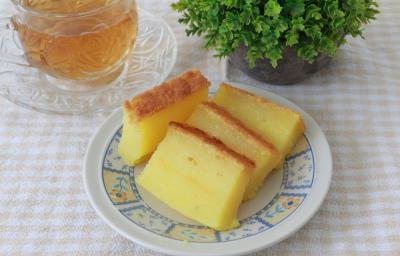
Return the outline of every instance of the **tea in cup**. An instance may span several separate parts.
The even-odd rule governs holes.
[[[86,86],[90,88],[108,84],[121,76],[136,39],[138,23],[136,4],[135,0],[60,0],[56,1],[42,0],[12,0],[18,12],[12,18],[14,28],[18,33],[19,39],[25,54],[26,59],[30,65],[40,70],[50,79],[55,79],[54,83],[67,84],[68,89],[75,90],[80,90]]]

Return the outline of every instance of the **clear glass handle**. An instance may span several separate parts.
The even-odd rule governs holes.
[[[25,66],[30,66],[30,64],[26,61],[23,50],[20,43],[16,29],[12,21],[12,17],[0,17],[0,62],[4,63],[8,63]]]
[[[1,17],[0,20],[0,30],[14,29],[12,22],[12,18],[8,17]]]

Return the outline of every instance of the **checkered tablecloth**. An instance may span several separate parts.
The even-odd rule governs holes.
[[[334,166],[330,191],[320,210],[305,227],[288,239],[255,255],[400,255],[400,0],[381,0],[379,18],[366,27],[365,34],[366,40],[349,38],[349,44],[342,48],[330,66],[307,80],[295,86],[273,86],[262,84],[248,78],[238,71],[229,68],[226,75],[230,80],[260,87],[290,99],[313,116],[325,133],[332,149]],[[0,103],[0,255],[161,255],[130,242],[115,232],[96,215],[89,202],[84,190],[82,179],[83,158],[89,139],[109,113],[83,116],[67,116],[47,115],[25,110],[1,98]],[[139,6],[164,16],[176,33],[179,46],[178,59],[172,75],[193,67],[201,69],[210,80],[220,80],[223,72],[222,64],[211,58],[212,54],[200,49],[201,40],[185,37],[184,28],[176,22],[178,16],[169,10],[169,1],[141,0]],[[6,1],[0,0],[0,7]]]

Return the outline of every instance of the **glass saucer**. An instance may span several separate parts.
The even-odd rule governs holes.
[[[118,108],[124,100],[131,97],[135,94],[158,84],[165,80],[170,73],[175,63],[177,54],[177,44],[175,36],[168,24],[162,19],[142,9],[138,9],[139,19],[139,29],[135,47],[129,59],[128,64],[124,71],[125,75],[122,81],[115,82],[110,85],[89,91],[75,91],[65,90],[60,86],[55,85],[36,69],[30,66],[23,58],[24,54],[15,31],[10,29],[6,25],[12,13],[8,13],[10,8],[0,8],[0,23],[0,95],[12,102],[26,108],[46,113],[69,114],[83,114]]]

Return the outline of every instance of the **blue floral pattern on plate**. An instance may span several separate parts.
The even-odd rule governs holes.
[[[119,211],[123,215],[132,222],[146,230],[161,236],[181,241],[204,243],[215,243],[224,242],[242,239],[253,236],[272,228],[280,223],[287,218],[298,209],[311,190],[315,174],[315,170],[314,155],[310,144],[305,134],[295,147],[292,152],[286,159],[283,165],[283,179],[280,189],[268,204],[267,204],[260,210],[248,217],[240,220],[240,227],[236,229],[227,231],[216,231],[201,225],[193,225],[179,222],[164,216],[147,205],[141,196],[135,182],[134,169],[124,164],[117,150],[122,128],[119,128],[111,140],[104,155],[102,174],[104,186],[110,200]]]

